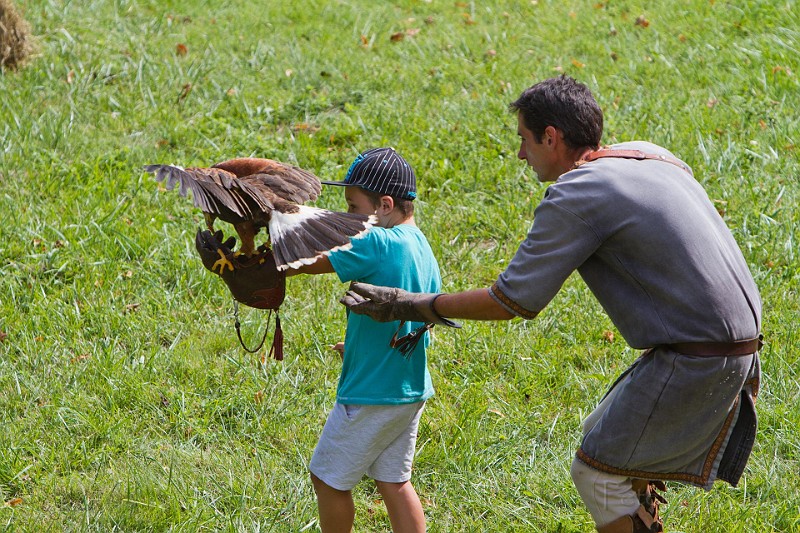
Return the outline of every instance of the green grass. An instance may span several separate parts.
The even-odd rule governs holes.
[[[711,493],[672,485],[665,513],[670,531],[800,531],[800,386],[797,319],[800,282],[798,180],[800,18],[795,0],[776,1],[470,2],[407,0],[389,3],[355,0],[287,2],[57,1],[35,0],[21,6],[39,41],[40,55],[21,71],[0,73],[0,327],[0,497],[0,527],[15,531],[305,531],[317,529],[316,506],[306,466],[335,394],[339,358],[326,348],[344,335],[344,312],[336,301],[344,288],[334,277],[292,278],[283,312],[287,358],[281,364],[242,352],[234,335],[231,302],[222,284],[202,269],[191,240],[203,218],[187,199],[160,190],[141,165],[157,162],[204,165],[235,156],[257,155],[296,163],[327,179],[340,179],[358,149],[392,144],[414,165],[420,182],[419,223],[432,242],[448,291],[490,285],[509,260],[529,227],[543,188],[517,158],[516,120],[506,107],[527,85],[564,71],[589,85],[606,112],[605,143],[641,138],[665,145],[689,163],[720,209],[747,257],[764,299],[764,381],[759,399],[760,430],[753,457],[738,489],[719,484]],[[437,331],[430,362],[437,390],[422,419],[414,479],[432,531],[592,531],[591,521],[569,479],[569,463],[579,440],[579,424],[614,378],[637,355],[620,340],[603,340],[612,325],[579,279],[572,277],[550,307],[534,322],[468,323],[462,331]],[[389,531],[389,521],[373,487],[363,482],[356,491],[357,531]],[[243,317],[247,338],[257,337],[264,315],[247,309]],[[326,190],[317,205],[343,210],[341,191]]]

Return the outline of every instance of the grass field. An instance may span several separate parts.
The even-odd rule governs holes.
[[[516,118],[506,108],[531,83],[564,72],[589,85],[606,113],[605,143],[642,138],[666,146],[689,163],[720,209],[745,254],[764,299],[764,381],[758,403],[761,428],[752,458],[739,488],[718,484],[711,493],[672,485],[665,513],[669,530],[713,532],[800,531],[800,365],[798,361],[800,82],[800,8],[796,1],[548,1],[330,0],[276,1],[34,0],[19,5],[38,40],[39,54],[21,71],[0,73],[0,495],[0,526],[10,531],[317,531],[316,502],[305,468],[335,394],[339,359],[328,347],[344,335],[344,311],[337,301],[345,288],[332,276],[291,278],[282,312],[287,358],[280,363],[242,351],[234,334],[231,303],[223,284],[201,268],[191,240],[203,218],[187,199],[162,191],[140,168],[147,163],[208,164],[235,156],[262,156],[295,163],[327,179],[340,179],[358,149],[392,144],[415,166],[420,183],[417,219],[439,257],[446,291],[490,285],[523,239],[544,188],[517,158]],[[576,276],[537,320],[468,324],[460,331],[438,331],[429,356],[437,393],[423,414],[414,479],[432,531],[581,532],[594,529],[569,478],[569,464],[579,441],[579,424],[618,373],[636,357]],[[357,531],[389,531],[385,510],[370,483],[356,489]],[[263,326],[263,313],[245,309],[243,332],[253,339]],[[316,205],[344,210],[341,190],[325,190]]]

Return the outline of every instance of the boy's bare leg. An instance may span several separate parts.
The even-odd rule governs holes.
[[[323,533],[351,533],[355,516],[355,509],[351,491],[342,491],[329,486],[313,474],[310,475],[317,497],[320,526]]]
[[[387,508],[392,527],[393,533],[422,533],[426,532],[425,517],[420,500],[411,482],[395,483],[376,481],[376,485],[383,498]]]

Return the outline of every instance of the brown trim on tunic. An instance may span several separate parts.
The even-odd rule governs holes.
[[[538,314],[538,312],[530,311],[519,305],[500,290],[496,282],[491,286],[490,290],[494,296],[515,314],[521,318],[530,319],[535,318]]]
[[[633,478],[688,482],[700,486],[706,486],[723,442],[728,434],[738,406],[740,396],[737,396],[720,432],[711,447],[704,463],[702,475],[698,475],[680,472],[676,473],[649,472],[644,470],[626,469],[611,466],[596,460],[588,455],[580,448],[576,451],[576,457],[589,466],[597,470],[604,472]]]
[[[610,157],[640,160],[654,160],[666,162],[672,164],[693,175],[690,167],[680,160],[666,155],[646,153],[640,150],[632,149],[614,149],[610,147],[604,147],[600,149],[589,153],[581,159],[575,162],[573,169],[577,168],[584,164],[600,158]]]

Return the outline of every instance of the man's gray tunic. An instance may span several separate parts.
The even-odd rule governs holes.
[[[613,400],[597,424],[586,435],[577,456],[591,467],[612,473],[652,479],[674,479],[709,488],[716,477],[736,485],[752,448],[756,424],[753,406],[760,376],[758,354],[734,357],[704,357],[679,354],[662,347],[666,344],[694,342],[729,342],[756,338],[760,331],[761,304],[759,294],[738,245],[700,184],[686,170],[662,161],[603,158],[566,173],[550,185],[536,210],[532,228],[509,265],[489,291],[508,311],[525,318],[532,318],[548,304],[572,272],[577,270],[627,342],[634,348],[648,349],[616,384]],[[647,142],[631,142],[612,147],[673,156],[667,150]]]

